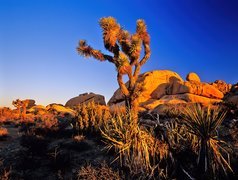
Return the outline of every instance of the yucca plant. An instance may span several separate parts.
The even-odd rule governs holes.
[[[142,175],[147,178],[152,175],[155,169],[158,168],[158,162],[163,159],[167,157],[168,153],[168,147],[166,143],[155,138],[151,132],[149,132],[145,129],[141,129],[138,124],[138,123],[132,120],[132,115],[128,112],[125,116],[119,115],[113,118],[105,124],[101,130],[102,136],[104,137],[106,145],[106,149],[111,150],[109,149],[113,149],[119,154],[115,160],[115,161],[119,159],[122,166],[129,168],[131,175]]]
[[[220,108],[216,107],[211,108],[210,106],[206,107],[202,107],[199,103],[190,107],[185,108],[183,114],[183,121],[189,132],[197,137],[199,141],[198,169],[199,175],[210,174],[209,170],[213,170],[214,172],[221,167],[226,174],[226,169],[232,171],[229,161],[225,159],[222,153],[225,153],[229,158],[229,153],[221,146],[225,144],[225,141],[219,140],[217,131],[224,119],[226,114],[225,112],[221,112]]]

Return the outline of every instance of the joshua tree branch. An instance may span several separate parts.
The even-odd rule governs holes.
[[[109,62],[114,63],[113,57],[112,56],[103,54],[100,50],[96,50],[91,47],[92,46],[87,45],[86,41],[82,40],[81,39],[77,48],[77,50],[79,54],[84,56],[87,57],[93,57],[98,60],[100,61],[104,61],[108,60]]]
[[[118,73],[117,76],[117,80],[119,85],[122,92],[125,96],[129,96],[129,92],[128,89],[123,81],[122,76],[122,74]]]
[[[149,58],[150,58],[151,52],[149,44],[147,44],[143,42],[144,50],[145,55],[144,56],[141,60],[140,62],[140,66],[144,65]]]

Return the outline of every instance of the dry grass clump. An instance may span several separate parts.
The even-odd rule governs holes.
[[[77,116],[76,123],[76,128],[81,131],[91,131],[89,132],[99,131],[99,129],[103,124],[105,122],[112,117],[111,116],[111,115],[108,108],[105,106],[98,105],[93,102],[89,102],[88,104],[84,104],[80,105],[75,108],[76,112],[76,118]]]
[[[85,136],[81,135],[77,135],[73,137],[73,140],[76,142],[80,142],[84,140],[85,140]]]
[[[229,153],[225,150],[224,145],[225,147],[226,143],[218,138],[218,134],[217,130],[220,126],[224,119],[226,114],[225,112],[221,112],[221,109],[217,107],[212,108],[208,107],[202,107],[199,103],[189,108],[184,108],[183,121],[189,132],[197,137],[199,142],[199,150],[198,163],[199,173],[205,173],[210,174],[212,169],[214,176],[221,168],[226,173],[227,169],[228,170],[232,171],[229,161]],[[224,155],[228,156],[228,159],[225,159]]]
[[[8,130],[6,128],[0,127],[0,137],[4,137],[8,135]]]
[[[120,177],[119,172],[116,171],[116,172],[111,169],[106,163],[103,163],[99,166],[101,167],[94,167],[90,165],[83,167],[78,171],[77,175],[77,179],[79,180],[83,179],[84,180],[117,180],[123,179],[121,178]]]
[[[156,139],[154,137],[151,133],[144,129],[140,128],[137,122],[133,121],[132,116],[128,112],[126,116],[121,116],[119,115],[107,122],[101,131],[102,135],[105,139],[106,149],[111,150],[109,149],[114,149],[118,152],[118,156],[115,160],[119,159],[122,166],[128,167],[132,176],[142,175],[146,177],[153,175],[153,171],[158,167],[158,162],[168,156],[168,145],[163,142]]]

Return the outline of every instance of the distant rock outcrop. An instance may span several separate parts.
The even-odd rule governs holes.
[[[41,115],[45,114],[47,110],[45,106],[41,105],[38,105],[34,106],[27,110],[28,113],[31,113],[37,115],[35,114]]]
[[[228,93],[231,89],[232,85],[231,84],[227,84],[225,81],[219,80],[217,80],[212,83],[210,83],[210,84],[222,92],[224,95]]]
[[[232,104],[238,107],[238,83],[237,83],[233,85],[230,90],[224,98],[224,101],[228,103]]]
[[[80,95],[71,99],[66,102],[65,106],[68,107],[72,108],[73,107],[83,103],[88,103],[93,101],[98,104],[101,105],[106,105],[105,98],[104,96],[98,94],[90,93],[83,93],[85,94],[80,94]]]
[[[206,105],[211,104],[222,101],[224,95],[216,86],[208,84],[209,83],[200,82],[200,79],[198,75],[194,73],[189,73],[187,76],[187,81],[183,81],[183,79],[176,73],[172,71],[166,70],[154,70],[156,71],[147,72],[139,76],[139,83],[141,83],[143,87],[142,91],[138,99],[141,108],[147,110],[151,110],[155,109],[158,105],[165,104],[170,104],[193,103],[200,103]],[[114,94],[110,100],[109,99],[108,105],[120,105],[124,103],[124,98],[119,88]]]
[[[75,117],[75,111],[67,107],[62,106],[64,105],[58,104],[49,104],[51,105],[47,105],[46,108],[47,111],[50,112],[62,115],[69,115],[73,117]]]

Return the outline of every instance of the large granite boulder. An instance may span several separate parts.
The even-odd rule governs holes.
[[[168,94],[174,95],[179,94],[183,94],[188,93],[201,96],[204,97],[218,99],[222,99],[224,96],[224,94],[216,88],[213,86],[207,83],[194,81],[186,81],[184,82],[177,82],[173,83],[173,84],[170,88],[168,92]]]
[[[138,79],[138,83],[143,83],[143,89],[140,95],[139,100],[140,103],[152,99],[158,99],[167,94],[167,90],[169,86],[175,82],[180,81],[178,82],[183,81],[181,77],[176,73],[172,71],[166,70],[157,70],[148,72],[145,73],[140,75]],[[108,105],[112,105],[120,103],[124,101],[124,97],[120,89],[118,89],[111,98],[108,103]]]
[[[93,101],[97,104],[102,105],[106,105],[105,98],[104,96],[98,94],[90,93],[83,93],[85,94],[80,94],[80,95],[71,99],[66,102],[65,106],[68,107],[73,108],[73,107],[81,104],[86,103],[86,104]]]
[[[152,110],[159,105],[164,104],[173,104],[196,103],[200,103],[206,105],[216,103],[222,101],[224,94],[217,88],[207,83],[201,82],[199,76],[194,73],[190,73],[186,76],[188,81],[184,81],[177,73],[167,70],[157,70],[142,74],[139,78],[138,82],[143,85],[143,89],[138,100],[141,109],[148,110]],[[119,88],[114,94],[110,100],[109,99],[108,105],[119,105],[124,104],[124,98]]]

